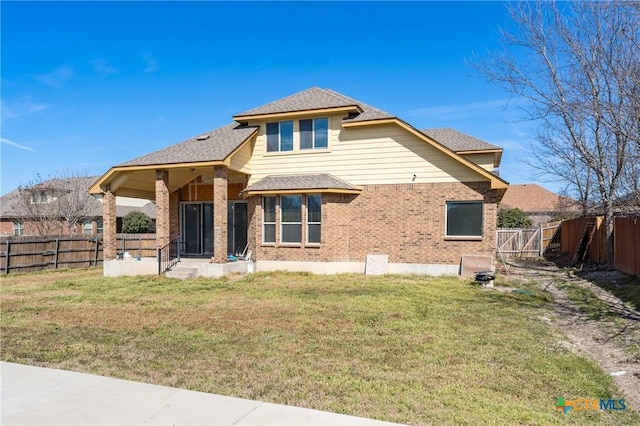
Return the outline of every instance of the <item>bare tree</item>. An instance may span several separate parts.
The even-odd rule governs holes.
[[[518,2],[509,4],[508,9],[514,24],[513,29],[502,31],[503,50],[476,64],[477,68],[492,82],[496,83],[524,100],[522,108],[526,118],[539,124],[533,147],[534,156],[531,164],[546,175],[562,179],[567,185],[567,192],[579,199],[585,213],[597,205],[604,212],[609,263],[613,262],[613,218],[615,201],[637,181],[640,119],[639,94],[639,42],[640,2],[612,1],[606,2]]]
[[[78,226],[84,219],[91,218],[96,215],[96,205],[99,209],[99,202],[89,195],[87,190],[95,178],[83,176],[75,171],[65,170],[56,177],[45,180],[40,175],[26,185],[18,187],[19,197],[17,203],[17,210],[23,213],[23,218],[36,233],[43,236],[48,235],[77,234]]]

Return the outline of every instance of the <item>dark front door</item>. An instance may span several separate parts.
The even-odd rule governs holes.
[[[228,253],[236,255],[243,254],[247,245],[247,234],[248,228],[247,223],[248,219],[246,202],[239,202],[234,201],[228,202],[227,221],[227,225],[228,237],[227,241],[228,249]]]
[[[181,231],[182,253],[188,256],[192,256],[209,255],[213,253],[213,210],[214,208],[212,203],[183,203],[181,210]]]

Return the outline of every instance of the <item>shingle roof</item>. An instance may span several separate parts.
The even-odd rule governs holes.
[[[236,123],[232,123],[192,138],[185,141],[154,152],[120,164],[119,166],[134,166],[196,162],[211,161],[222,161],[245,141],[252,133],[256,131],[256,127],[243,126]]]
[[[395,117],[388,113],[329,89],[322,89],[317,87],[313,87],[308,89],[244,112],[235,116],[237,118],[256,115],[271,114],[331,108],[357,106],[363,111],[348,121],[360,121],[381,119]]]
[[[451,128],[437,128],[435,129],[425,129],[421,131],[431,138],[444,145],[455,152],[470,151],[493,150],[501,150],[501,148]]]
[[[360,189],[338,178],[329,174],[308,174],[306,175],[271,175],[264,178],[245,189],[243,192],[260,191],[297,190],[313,190],[331,189],[354,190]]]
[[[504,195],[501,202],[501,208],[518,208],[528,213],[537,212],[554,212],[558,210],[558,205],[561,197],[554,193],[536,184],[515,184],[509,186]]]

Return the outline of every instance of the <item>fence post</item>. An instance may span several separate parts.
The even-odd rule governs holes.
[[[539,256],[542,257],[544,253],[544,246],[543,248],[544,240],[544,231],[543,226],[544,225],[540,224],[540,231],[539,229],[540,235],[540,245]]]
[[[97,265],[98,257],[98,237],[96,237],[95,240],[95,244],[94,261],[94,267],[98,266]]]
[[[60,239],[56,237],[55,244],[54,265],[54,269],[57,269],[58,267],[58,259],[59,247],[59,243]]]
[[[6,255],[5,266],[5,274],[8,274],[9,270],[10,251],[10,241],[11,240],[7,239],[6,244],[6,252],[5,257]]]

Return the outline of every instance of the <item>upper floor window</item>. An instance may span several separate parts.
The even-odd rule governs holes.
[[[276,122],[266,123],[267,145],[267,152],[276,152],[293,151],[293,121],[282,121],[280,122]]]
[[[446,203],[446,237],[458,237],[462,238],[466,237],[481,238],[483,234],[483,205],[482,201],[457,201]]]
[[[300,149],[324,149],[328,147],[328,118],[318,118],[314,119],[304,119],[299,121],[300,131]]]
[[[22,236],[24,233],[24,229],[23,222],[20,220],[14,220],[13,225],[13,235],[16,236]]]
[[[51,202],[56,200],[57,198],[54,194],[47,191],[37,190],[39,191],[33,191],[31,194],[31,202],[34,204],[42,204]]]

